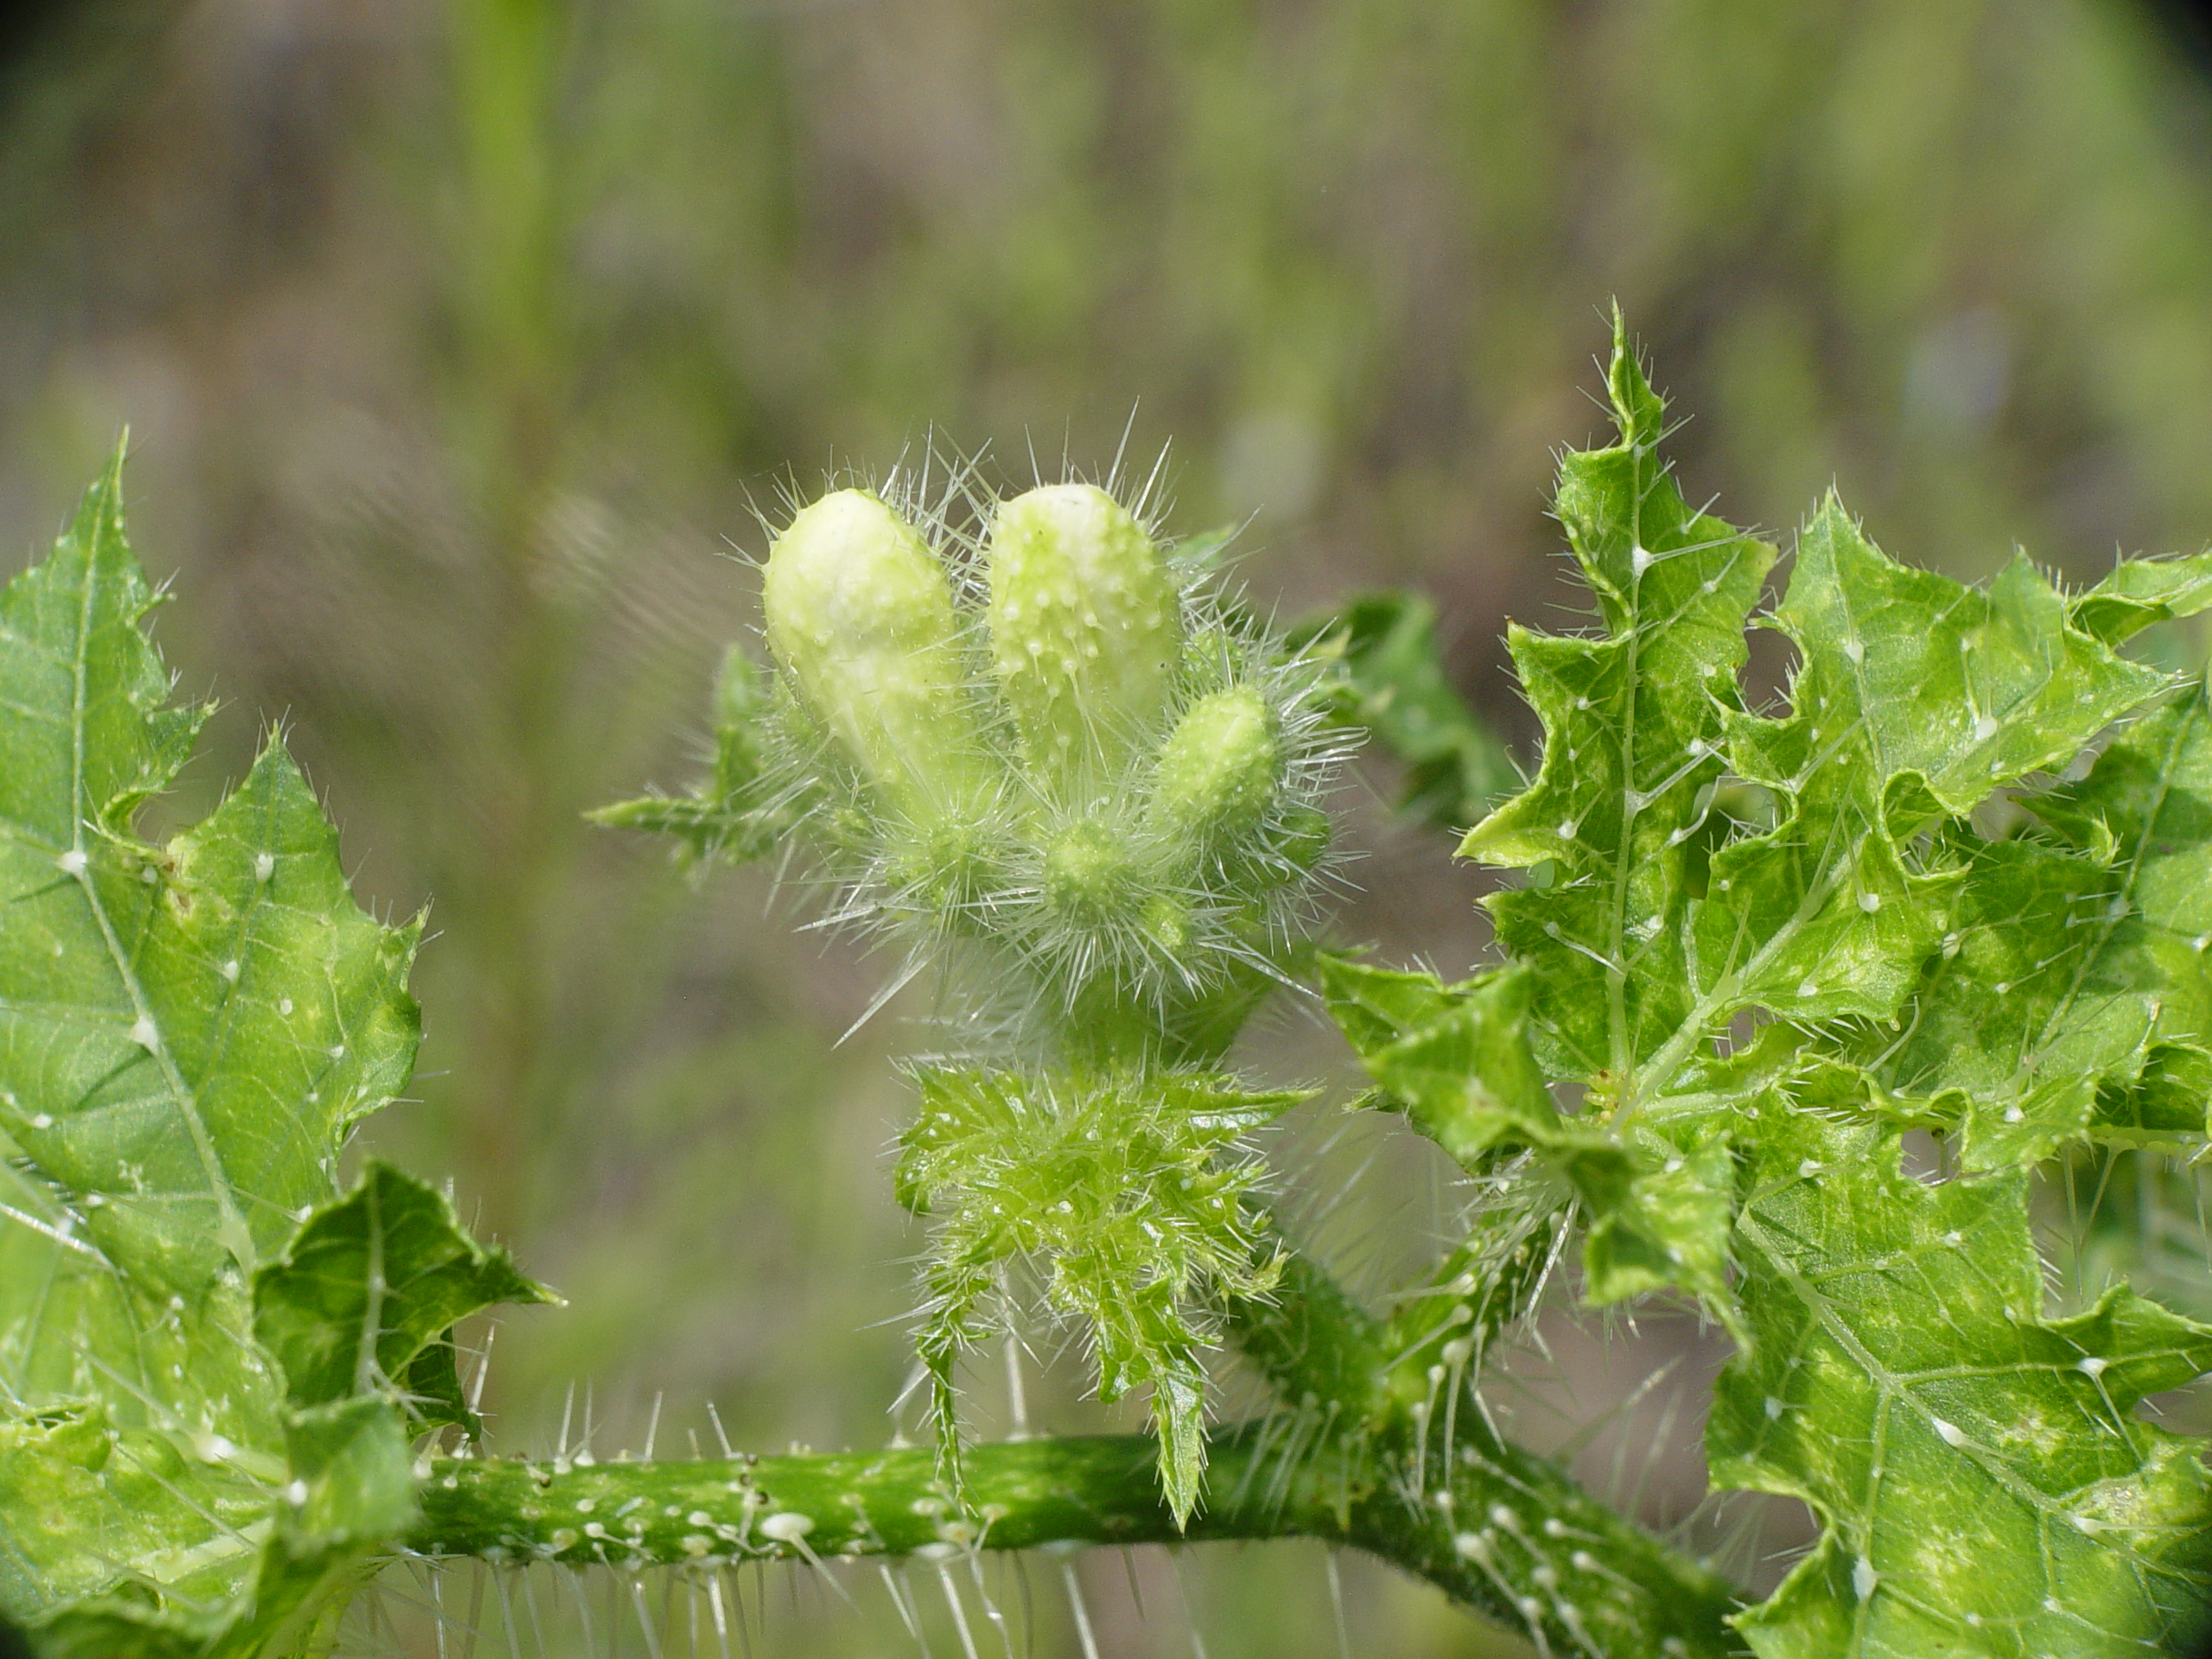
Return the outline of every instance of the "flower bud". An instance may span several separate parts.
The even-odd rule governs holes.
[[[988,622],[995,664],[1029,763],[1043,776],[1080,792],[1101,785],[1123,762],[1165,706],[1180,638],[1176,588],[1158,548],[1127,511],[1103,491],[1087,485],[1060,485],[1034,489],[1001,505],[990,538]]]
[[[941,563],[914,530],[872,493],[849,489],[829,494],[801,511],[770,549],[763,595],[769,644],[805,706],[861,772],[912,817],[934,817],[974,799],[979,765],[976,733],[968,703],[953,602]]]
[[[1272,804],[1282,765],[1281,748],[1269,709],[1259,691],[1241,684],[1201,697],[1186,711],[1161,749],[1152,805],[1158,820],[1173,834],[1212,849],[1248,837],[1262,825]]]
[[[1084,821],[1065,829],[1045,850],[1044,889],[1047,903],[1057,915],[1077,923],[1093,923],[1108,919],[1123,910],[1137,893],[1138,873],[1128,849],[1108,826]]]

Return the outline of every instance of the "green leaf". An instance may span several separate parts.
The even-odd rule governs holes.
[[[1865,537],[1831,494],[1802,533],[1788,592],[1774,619],[1802,655],[1786,718],[1732,721],[1727,759],[1738,775],[1770,789],[1784,805],[1775,830],[1736,841],[1713,855],[1708,897],[1696,918],[1697,979],[1708,1018],[1756,1006],[1791,1020],[1887,1019],[1897,1012],[1943,933],[1959,871],[1914,868],[1905,843],[1929,817],[1966,812],[1999,784],[2069,760],[2113,719],[2163,688],[2163,676],[2117,658],[2101,644],[2069,628],[2062,597],[2022,558],[2007,566],[1987,593],[1892,563]]]
[[[1319,971],[1332,1014],[1383,1096],[1471,1174],[1488,1176],[1498,1148],[1530,1148],[1580,1202],[1590,1221],[1584,1253],[1586,1300],[1599,1306],[1675,1285],[1700,1294],[1725,1321],[1734,1318],[1725,1273],[1734,1173],[1724,1124],[1710,1116],[1646,1119],[1622,1130],[1597,1116],[1560,1118],[1530,1050],[1529,1001],[1533,975],[1516,966],[1447,987],[1432,975],[1380,969],[1324,954]],[[1453,1271],[1474,1271],[1477,1316],[1499,1295],[1484,1273],[1516,1273],[1527,1264],[1505,1252],[1477,1250],[1481,1258]],[[1547,1195],[1517,1191],[1504,1206],[1529,1209],[1531,1227],[1556,1205]]]
[[[1774,623],[1799,648],[1803,662],[1789,691],[1794,712],[1786,721],[1738,723],[1732,754],[1746,777],[1791,790],[1810,772],[1858,772],[1878,790],[1911,773],[1946,813],[1965,813],[1997,785],[2069,760],[2113,720],[2169,683],[2158,671],[2117,658],[2102,641],[2073,627],[2065,601],[2024,556],[2016,556],[1985,591],[1893,562],[1867,540],[1831,493],[1800,538],[1796,563]]]
[[[293,1625],[352,1560],[404,1520],[405,1434],[398,1411],[384,1400],[331,1403],[326,1420],[293,1409],[280,1369],[256,1339],[250,1287],[256,1269],[280,1257],[303,1221],[334,1198],[336,1160],[352,1126],[405,1085],[418,1020],[404,986],[418,929],[382,927],[352,902],[334,833],[298,771],[273,741],[214,813],[161,846],[137,838],[132,812],[183,764],[205,709],[165,707],[171,683],[142,626],[155,601],[123,531],[118,454],[49,556],[0,590],[0,1615],[34,1626],[49,1652],[251,1652]],[[359,1484],[369,1465],[400,1469],[403,1486]]]
[[[1407,768],[1399,810],[1422,817],[1440,827],[1462,831],[1522,781],[1501,743],[1454,689],[1446,674],[1435,636],[1437,615],[1434,601],[1419,593],[1388,592],[1363,595],[1297,632],[1295,642],[1325,641],[1341,661],[1344,678],[1337,711],[1344,721],[1363,728]]]
[[[397,1535],[410,1522],[416,1503],[407,1437],[386,1402],[365,1396],[331,1399],[290,1414],[287,1426],[287,1444],[295,1484],[285,1492],[281,1540],[287,1554],[296,1562],[357,1542],[382,1543]]]
[[[1726,1274],[1736,1178],[1729,1129],[1707,1117],[1635,1126],[1610,1146],[1573,1150],[1567,1166],[1592,1216],[1584,1250],[1585,1300],[1592,1306],[1605,1306],[1654,1291],[1678,1287],[1698,1296],[1711,1313],[1732,1332],[1740,1325]]]
[[[2201,1613],[2212,1586],[2212,1494],[2195,1444],[2139,1420],[2136,1403],[2212,1370],[2212,1332],[2119,1287],[2075,1319],[2044,1319],[2042,1275],[2028,1230],[2025,1176],[2016,1172],[1929,1186],[1901,1172],[1896,1129],[1777,1105],[1764,1120],[1737,1231],[1749,1342],[1719,1378],[1707,1444],[1716,1485],[1789,1494],[1808,1503],[1826,1528],[1820,1545],[1741,1625],[1765,1659],[1922,1659],[1926,1655],[2113,1656],[2157,1650]]]
[[[1689,844],[1720,777],[1724,717],[1741,709],[1735,677],[1746,659],[1744,627],[1775,550],[1711,516],[1690,512],[1659,454],[1664,404],[1644,379],[1618,317],[1609,388],[1620,441],[1611,448],[1565,457],[1554,507],[1600,612],[1605,632],[1591,639],[1544,636],[1515,627],[1509,642],[1524,689],[1546,730],[1542,765],[1534,783],[1475,827],[1461,844],[1463,856],[1532,871],[1532,884],[1488,899],[1501,943],[1535,974],[1532,1037],[1548,1071],[1616,1089],[1683,1027],[1694,1003],[1685,929],[1698,850]]]
[[[1879,1077],[1894,1093],[1929,1101],[1931,1116],[1963,1121],[1962,1166],[1978,1170],[2034,1160],[2085,1135],[2179,1147],[2205,1133],[2208,1069],[2196,1059],[2212,1036],[2212,976],[2207,976],[2206,942],[2212,942],[2212,730],[2202,684],[2122,733],[2080,783],[2027,798],[2027,804],[2062,836],[1971,845],[1955,914],[1918,994],[1903,1041],[1890,1045]]]
[[[99,1594],[127,1579],[150,1578],[185,1601],[225,1599],[256,1556],[250,1530],[268,1509],[249,1461],[266,1460],[269,1477],[283,1470],[273,1448],[256,1455],[211,1435],[194,1446],[155,1430],[120,1423],[100,1404],[87,1404],[0,1419],[0,1600],[11,1617],[26,1620],[60,1604]],[[178,1515],[181,1498],[205,1510],[213,1524],[189,1528]]]
[[[1934,1121],[1957,1119],[1962,1130],[1961,1163],[1970,1171],[2033,1162],[2088,1131],[2104,1084],[2133,1083],[2157,1020],[2156,974],[2145,955],[2145,931],[2130,911],[2114,873],[2086,857],[2029,841],[1978,847],[1938,959],[1917,1001],[1907,1033],[1879,1074],[1895,1095],[1929,1101]]]
[[[2212,757],[2202,688],[2158,706],[2171,683],[2112,649],[2139,626],[2212,606],[2212,560],[2123,569],[2074,601],[2019,557],[1980,589],[1889,560],[1830,497],[1806,524],[1772,625],[1797,653],[1783,708],[1747,710],[1736,683],[1769,550],[1681,504],[1656,457],[1662,412],[1618,333],[1611,382],[1619,443],[1563,462],[1558,509],[1603,626],[1583,639],[1514,633],[1513,655],[1547,734],[1539,776],[1467,836],[1467,855],[1527,873],[1524,885],[1489,899],[1508,965],[1462,985],[1325,962],[1331,1009],[1385,1096],[1494,1192],[1401,1332],[1449,1365],[1473,1357],[1549,1255],[1562,1191],[1585,1217],[1583,1296],[1593,1305],[1673,1287],[1694,1291],[1738,1338],[1708,1441],[1718,1481],[1802,1497],[1828,1527],[1821,1546],[1744,1625],[1762,1654],[1796,1656],[2137,1652],[2173,1637],[2212,1592],[2206,1475],[2192,1445],[2136,1421],[2132,1407],[2212,1367],[2212,1333],[2121,1289],[2076,1319],[2045,1319],[2025,1198],[2031,1166],[2083,1138],[2190,1153],[2204,1146],[2212,1079]],[[1931,1187],[1899,1173],[1897,1135],[1931,1128],[1963,1176]],[[1584,1084],[1579,1111],[1549,1116],[1547,1081]],[[2114,724],[2123,728],[2076,784],[2056,781]]]
[[[2179,559],[2123,561],[2098,585],[2073,601],[2070,617],[2075,628],[2113,645],[2156,623],[2197,613],[2212,606],[2212,551]]]
[[[1103,1400],[1150,1387],[1164,1492],[1180,1524],[1198,1503],[1203,1467],[1204,1349],[1211,1343],[1210,1301],[1264,1296],[1279,1270],[1242,1202],[1262,1174],[1258,1160],[1236,1143],[1306,1096],[1303,1091],[1245,1092],[1227,1077],[1191,1072],[1090,1080],[934,1068],[921,1073],[922,1109],[902,1137],[897,1185],[903,1202],[938,1215],[926,1278],[931,1298],[918,1346],[931,1371],[941,1455],[956,1485],[960,1465],[951,1376],[958,1355],[982,1333],[979,1313],[1012,1263],[1034,1263],[1042,1273],[1045,1299],[1053,1313],[1077,1320],[1088,1336]]]
[[[2067,833],[2085,853],[2102,859],[2111,874],[2107,921],[2118,924],[2100,936],[2099,961],[2128,952],[2133,985],[2144,988],[2154,1001],[2153,1044],[2212,1049],[2212,692],[2202,678],[2185,694],[2128,728],[2106,748],[2082,781],[2030,802],[2037,814]]]
[[[1524,970],[1505,970],[1446,987],[1433,975],[1380,969],[1324,952],[1319,958],[1319,977],[1331,1012],[1367,1071],[1396,1107],[1465,1168],[1474,1169],[1484,1154],[1500,1143],[1533,1144],[1548,1140],[1560,1121],[1529,1044],[1528,1028],[1530,976]]]
[[[504,1251],[482,1247],[461,1230],[448,1199],[427,1185],[385,1164],[372,1162],[353,1192],[318,1211],[297,1232],[283,1258],[259,1272],[254,1291],[256,1335],[283,1368],[290,1401],[300,1407],[321,1405],[348,1395],[376,1394],[400,1399],[423,1427],[451,1422],[474,1427],[474,1417],[460,1391],[445,1334],[466,1316],[496,1303],[537,1304],[558,1300],[517,1271]]]
[[[346,1597],[365,1574],[371,1553],[405,1532],[416,1513],[411,1458],[397,1410],[383,1400],[357,1397],[287,1415],[286,1446],[290,1477],[269,1515],[226,1541],[227,1555],[250,1550],[255,1533],[267,1537],[249,1559],[253,1572],[245,1589],[229,1599],[199,1604],[186,1599],[168,1560],[144,1555],[130,1563],[141,1583],[161,1582],[165,1593],[160,1605],[124,1592],[60,1603],[34,1621],[31,1630],[42,1659],[249,1659],[257,1654],[325,1651]],[[97,1484],[72,1495],[84,1502],[112,1506],[118,1493]],[[100,1539],[131,1540],[135,1516],[119,1524],[111,1513]],[[212,1573],[213,1589],[229,1573]]]
[[[1618,340],[1612,387],[1622,443],[1563,464],[1559,512],[1610,632],[1599,640],[1516,636],[1516,656],[1548,733],[1539,779],[1467,837],[1470,855],[1530,869],[1529,886],[1491,898],[1501,943],[1534,974],[1535,1047],[1553,1075],[1588,1080],[1601,1115],[1618,1103],[1628,1120],[1681,1091],[1736,1017],[1752,1009],[1793,1022],[1889,1021],[1919,988],[1974,861],[1960,834],[1925,842],[1929,824],[1966,813],[1999,786],[2067,763],[2104,728],[2167,683],[2072,625],[2065,600],[2023,558],[1984,591],[1894,563],[1871,544],[1831,495],[1802,532],[1787,591],[1771,620],[1800,653],[1785,713],[1764,717],[1742,709],[1733,679],[1767,550],[1712,518],[1689,520],[1654,459],[1659,405]],[[1667,1130],[1686,1189],[1652,1211],[1696,1223],[1709,1263],[1715,1205],[1726,1205],[1713,1128]],[[1639,1248],[1618,1259],[1629,1281],[1662,1269]],[[1726,1116],[1744,1105],[1707,1089],[1700,1109]],[[2075,1089],[2077,1121],[2097,1092],[2094,1077]],[[2019,1156],[2054,1144],[2049,1133],[2018,1142]]]

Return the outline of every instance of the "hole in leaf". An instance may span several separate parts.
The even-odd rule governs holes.
[[[1745,708],[1770,716],[1787,712],[1788,691],[1802,664],[1796,645],[1781,632],[1769,628],[1753,628],[1747,633],[1748,659],[1739,678]]]
[[[1953,1173],[1943,1142],[1928,1130],[1915,1128],[1905,1131],[1899,1138],[1898,1147],[1900,1173],[1926,1185],[1936,1185],[1948,1179]]]

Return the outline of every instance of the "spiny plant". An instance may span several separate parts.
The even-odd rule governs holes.
[[[1310,1535],[1367,1548],[1559,1654],[2138,1656],[2196,1640],[2212,1592],[2212,1497],[2199,1445],[2137,1410],[2212,1369],[2205,1281],[2152,1222],[2205,1147],[2212,1072],[2212,703],[2122,647],[2146,627],[2212,607],[2212,556],[2124,563],[2088,592],[2066,593],[2020,558],[1980,588],[1891,562],[1831,498],[1804,526],[1771,606],[1776,549],[1686,504],[1661,456],[1665,414],[1618,327],[1608,382],[1618,442],[1563,458],[1555,508],[1596,613],[1586,633],[1510,638],[1545,742],[1533,779],[1510,779],[1436,672],[1419,606],[1371,601],[1287,641],[1220,590],[1212,539],[1176,549],[1107,490],[1065,484],[987,504],[972,541],[912,490],[838,490],[795,513],[763,570],[768,664],[734,652],[719,682],[715,769],[695,792],[608,808],[607,822],[671,833],[702,865],[804,848],[832,890],[829,920],[878,932],[939,985],[938,1053],[918,1063],[897,1186],[930,1225],[916,1351],[931,1386],[936,1446],[852,1454],[550,1465],[486,1457],[454,1366],[454,1322],[492,1303],[548,1299],[418,1181],[376,1164],[340,1189],[346,1132],[404,1085],[416,1028],[404,982],[416,939],[353,906],[322,814],[276,741],[207,820],[156,847],[132,823],[182,763],[206,710],[178,705],[142,626],[154,600],[123,539],[118,457],[53,552],[0,597],[0,1609],[47,1655],[247,1655],[325,1650],[348,1592],[385,1555],[667,1569],[715,1586],[734,1562]],[[1733,1338],[1705,1434],[1713,1485],[1801,1498],[1821,1538],[1758,1603],[1503,1436],[1482,1395],[1486,1363],[1550,1294],[1600,1308],[1666,1298],[1700,1308]],[[1316,990],[1374,1084],[1353,1108],[1395,1115],[1465,1172],[1465,1236],[1376,1314],[1349,1294],[1275,1217],[1292,1180],[1251,1138],[1302,1096],[1240,1078],[1230,1046],[1271,987]],[[1500,961],[1464,982],[1381,967],[1312,942],[1330,868],[1325,791],[1356,724],[1407,753],[1414,807],[1470,830],[1461,852],[1509,874],[1487,895]],[[958,1358],[1012,1303],[1078,1333],[1103,1396],[1149,1390],[1154,1433],[962,1445]],[[1232,1346],[1278,1402],[1253,1421],[1207,1427],[1208,1349]],[[1745,690],[1750,627],[1783,636],[1796,666],[1770,708]],[[2088,1187],[2085,1225],[2049,1221]]]
[[[1338,748],[1325,720],[1323,657],[1286,648],[1217,601],[1205,575],[1213,539],[1173,559],[1132,512],[1095,485],[1044,486],[995,506],[982,544],[965,547],[931,514],[934,541],[875,493],[841,489],[804,507],[772,544],[762,577],[776,693],[764,697],[750,659],[733,652],[723,669],[723,706],[744,711],[726,734],[711,796],[620,805],[601,818],[677,829],[701,847],[754,850],[799,832],[817,846],[840,893],[831,917],[902,939],[911,975],[943,967],[951,1057],[918,1069],[920,1111],[902,1141],[898,1192],[917,1213],[936,1213],[919,1351],[931,1376],[944,1478],[960,1490],[954,1371],[1014,1269],[1040,1266],[1048,1307],[1082,1324],[1105,1400],[1149,1389],[1166,1494],[1179,1522],[1196,1505],[1204,1458],[1202,1351],[1215,1309],[1270,1294],[1281,1261],[1249,1202],[1261,1171],[1239,1141],[1305,1096],[1244,1089],[1217,1065],[1260,995],[1292,973],[1330,836],[1317,802]]]

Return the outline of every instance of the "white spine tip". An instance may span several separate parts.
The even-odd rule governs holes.
[[[761,1518],[758,1524],[762,1535],[777,1543],[795,1546],[815,1529],[810,1516],[798,1512],[779,1511]]]

